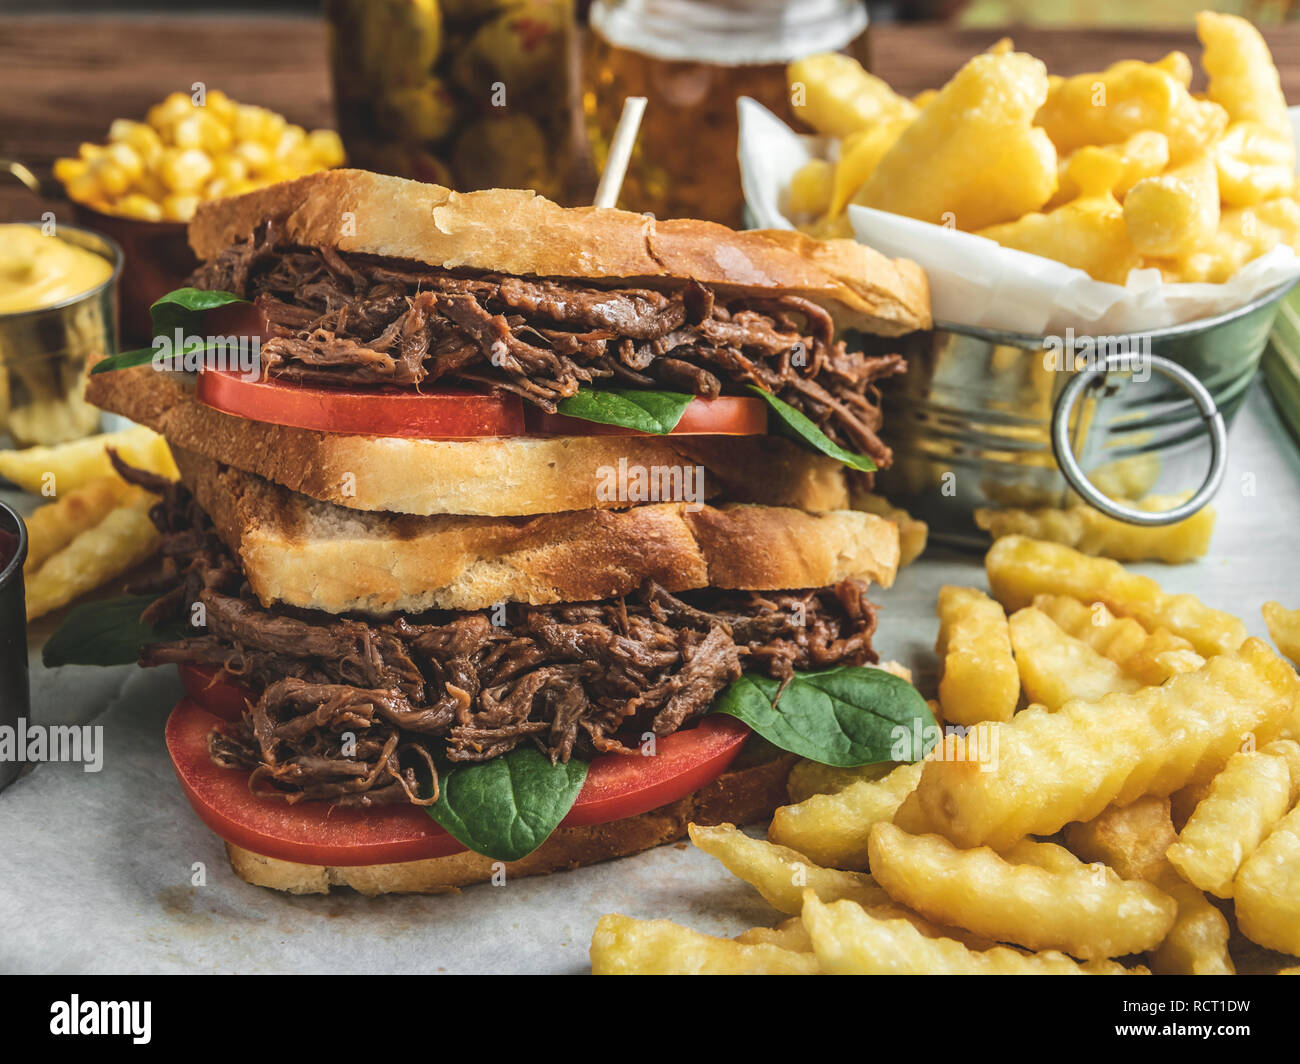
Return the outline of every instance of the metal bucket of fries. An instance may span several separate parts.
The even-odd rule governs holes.
[[[895,465],[879,475],[880,489],[894,502],[929,523],[934,539],[958,546],[987,547],[988,537],[976,527],[975,514],[981,508],[1063,507],[1082,499],[1109,516],[1134,524],[1153,525],[1185,519],[1208,502],[1221,481],[1226,462],[1226,432],[1256,372],[1279,302],[1289,288],[1285,285],[1227,314],[1138,335],[1046,337],[945,325],[921,336],[908,354],[909,372],[885,391],[885,413],[895,451]],[[1151,492],[1165,471],[1189,469],[1208,436],[1212,458],[1199,490],[1175,507],[1147,511],[1133,504]]]
[[[6,504],[0,502],[0,728],[15,728],[20,717],[25,717],[29,710],[29,691],[23,568],[27,553],[27,532],[21,517]],[[21,766],[20,761],[0,758],[0,791],[17,776]]]

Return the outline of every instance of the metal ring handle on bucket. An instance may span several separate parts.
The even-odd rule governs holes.
[[[1067,384],[1058,398],[1052,415],[1051,432],[1053,450],[1060,469],[1070,486],[1092,506],[1106,515],[1127,523],[1148,527],[1163,526],[1187,519],[1204,507],[1218,491],[1226,474],[1227,456],[1227,431],[1225,422],[1210,393],[1196,376],[1179,364],[1160,356],[1148,355],[1151,368],[1181,385],[1192,398],[1209,427],[1211,450],[1210,467],[1201,486],[1191,498],[1171,510],[1155,512],[1140,510],[1116,502],[1104,494],[1091,483],[1074,454],[1069,435],[1070,415],[1085,389],[1096,380],[1111,372],[1131,369],[1131,356],[1113,353],[1102,363],[1077,372]]]

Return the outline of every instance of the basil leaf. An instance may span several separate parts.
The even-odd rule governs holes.
[[[172,337],[178,328],[187,336],[197,332],[204,312],[235,303],[243,303],[248,301],[230,292],[211,291],[187,287],[168,292],[150,307],[154,336]],[[151,347],[120,353],[98,361],[91,371],[92,375],[140,366],[152,362],[156,350]],[[207,351],[211,345],[205,343],[200,347],[190,349]]]
[[[140,614],[158,596],[145,594],[88,602],[74,607],[46,643],[42,652],[43,663],[48,667],[75,664],[104,666],[135,663],[143,646],[182,637],[187,633],[184,622],[172,622],[156,628],[141,621]]]
[[[439,800],[425,811],[467,848],[496,860],[515,861],[532,852],[550,836],[575,803],[586,777],[588,764],[578,759],[555,765],[535,747],[518,748],[487,762],[457,765],[442,776]]]
[[[762,675],[745,674],[726,689],[716,704],[715,711],[737,717],[774,746],[820,763],[838,767],[854,767],[888,760],[913,761],[921,759],[938,737],[938,727],[922,696],[912,685],[880,669],[846,666],[813,672],[796,672],[774,705],[781,682]]]
[[[575,395],[563,399],[556,405],[559,413],[584,420],[615,425],[653,434],[668,434],[680,420],[687,406],[696,397],[683,393],[636,389],[580,389]]]
[[[878,469],[871,458],[850,451],[831,441],[806,415],[773,394],[755,385],[749,385],[750,390],[764,399],[777,415],[783,434],[802,442],[854,469],[865,472],[871,472]]]

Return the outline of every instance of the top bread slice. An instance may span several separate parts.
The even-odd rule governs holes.
[[[343,168],[321,172],[231,198],[201,204],[189,228],[190,245],[201,260],[251,237],[261,224],[273,219],[278,242],[409,260],[437,267],[588,281],[594,284],[677,285],[691,278],[727,294],[802,296],[827,308],[840,326],[890,336],[930,327],[929,289],[922,268],[907,259],[892,260],[852,240],[817,241],[789,231],[734,231],[718,224],[686,219],[662,220],[612,208],[563,208],[529,190],[492,189],[461,194],[439,185]]]
[[[266,607],[276,603],[334,613],[418,613],[432,609],[476,610],[509,601],[537,604],[596,600],[633,593],[651,579],[672,591],[706,588],[763,590],[820,587],[853,578],[892,584],[900,554],[896,525],[872,514],[852,510],[813,514],[788,508],[735,505],[695,508],[679,503],[641,505],[623,511],[589,510],[521,518],[389,515],[351,510],[307,498],[249,473],[227,467],[197,453],[173,447],[181,477],[241,565],[252,590]]]
[[[312,498],[354,509],[422,515],[520,516],[574,510],[627,507],[630,501],[604,489],[622,461],[629,470],[661,471],[701,466],[705,496],[815,511],[849,508],[846,480],[840,464],[778,437],[565,436],[434,440],[325,433],[246,419],[221,412],[195,400],[192,382],[185,375],[142,367],[89,376],[85,396],[92,404],[152,428],[175,445],[257,475]]]

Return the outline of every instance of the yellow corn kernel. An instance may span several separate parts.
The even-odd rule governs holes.
[[[177,193],[166,197],[162,202],[161,209],[163,218],[170,221],[188,222],[192,218],[200,200],[197,195]]]
[[[183,193],[192,192],[201,187],[212,174],[213,164],[209,156],[199,149],[170,149],[164,152],[159,170],[159,175],[164,183],[172,192]]]
[[[315,160],[326,169],[342,165],[346,158],[342,140],[336,131],[329,129],[316,129],[307,134],[307,146]]]
[[[113,208],[113,214],[121,216],[146,221],[159,221],[163,219],[163,211],[159,204],[142,193],[137,192],[128,194],[117,201]]]

